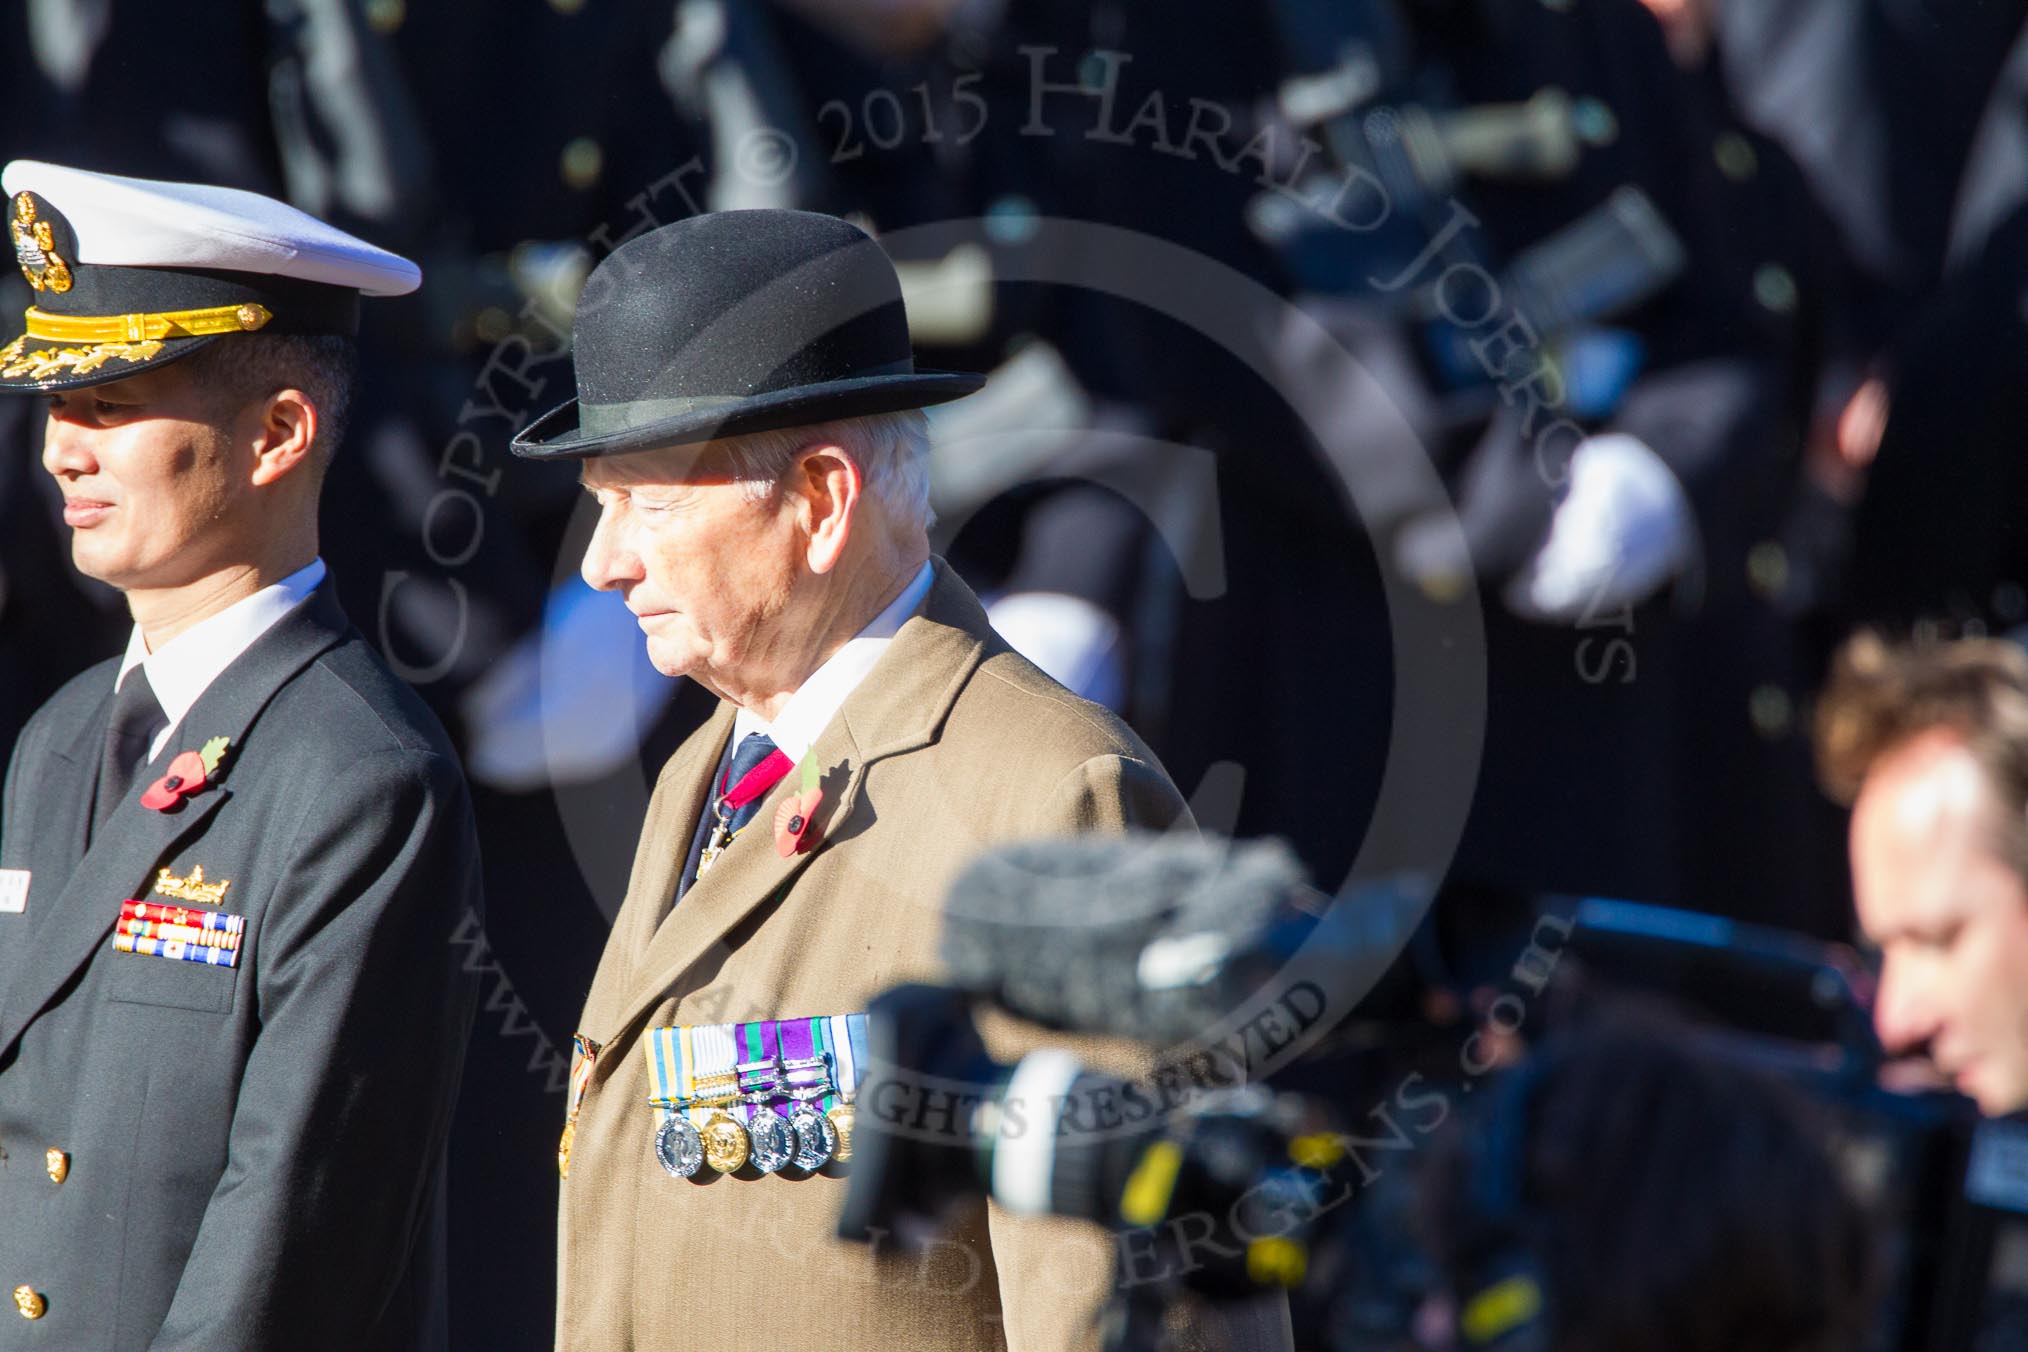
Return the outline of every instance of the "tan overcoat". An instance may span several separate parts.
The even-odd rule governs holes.
[[[1181,798],[1152,754],[1119,719],[1058,686],[994,635],[976,598],[939,559],[932,591],[810,750],[824,777],[816,849],[784,859],[771,831],[777,803],[796,789],[800,772],[776,788],[755,820],[673,910],[670,902],[734,718],[729,704],[680,747],[658,778],[627,894],[583,1012],[580,1032],[601,1045],[574,1129],[570,1174],[561,1187],[557,1347],[568,1350],[809,1348],[816,1352],[1089,1346],[1088,1318],[1108,1284],[1110,1249],[1094,1227],[1058,1219],[1013,1219],[995,1209],[920,1253],[834,1239],[844,1179],[721,1176],[679,1181],[657,1166],[643,1042],[650,1027],[854,1013],[892,983],[935,978],[941,904],[948,882],[978,851],[1001,842],[1069,832],[1167,826],[1185,814]]]

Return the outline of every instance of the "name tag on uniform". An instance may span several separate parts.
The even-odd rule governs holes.
[[[0,871],[0,914],[10,913],[17,914],[24,913],[32,874],[29,870],[7,869]]]

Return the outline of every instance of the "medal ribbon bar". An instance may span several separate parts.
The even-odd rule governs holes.
[[[238,950],[207,946],[175,939],[138,938],[130,934],[119,933],[114,936],[113,946],[118,952],[234,968],[237,964]]]
[[[121,920],[170,924],[210,931],[214,930],[237,935],[244,932],[245,921],[243,916],[217,911],[211,911],[180,904],[173,905],[128,899],[121,904]]]

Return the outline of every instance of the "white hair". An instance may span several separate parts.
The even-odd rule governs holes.
[[[816,444],[831,444],[841,448],[859,469],[867,492],[882,502],[901,522],[916,521],[927,534],[935,519],[929,501],[929,433],[927,416],[919,408],[778,430],[769,430],[723,439],[713,447],[724,455],[733,477],[750,500],[761,501],[771,495],[799,452]]]

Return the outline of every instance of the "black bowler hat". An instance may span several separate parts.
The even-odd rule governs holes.
[[[421,280],[417,266],[271,198],[235,189],[121,177],[22,159],[7,165],[0,178],[16,260],[34,293],[17,337],[0,349],[0,392],[61,391],[120,380],[241,334],[350,334],[356,331],[360,296],[413,292]]]
[[[903,300],[892,262],[867,234],[839,218],[801,211],[768,209],[709,213],[656,229],[623,245],[593,270],[579,303],[573,334],[577,398],[541,417],[513,439],[515,454],[535,459],[573,459],[619,454],[933,405],[972,393],[985,383],[980,374],[915,370]]]

